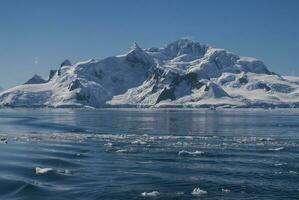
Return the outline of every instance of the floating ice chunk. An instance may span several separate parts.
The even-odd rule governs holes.
[[[151,192],[144,192],[140,195],[142,196],[147,197],[154,197],[159,195],[161,194],[157,191],[153,191]]]
[[[180,151],[179,151],[178,155],[181,156],[195,156],[204,154],[204,152],[200,151],[197,150],[197,151],[192,152],[184,150]]]
[[[231,191],[228,189],[223,189],[222,187],[221,191],[225,193],[229,193]]]
[[[133,144],[143,145],[147,144],[147,142],[140,140],[136,140],[130,143]]]
[[[73,173],[71,170],[66,169],[63,171],[65,173],[63,174],[70,175]]]
[[[284,150],[284,147],[279,147],[277,148],[271,148],[268,150],[273,151],[279,151]]]
[[[191,194],[195,196],[199,196],[207,194],[207,191],[203,190],[202,190],[199,188],[194,188],[194,189]]]
[[[136,150],[132,149],[120,149],[115,151],[117,152],[115,153],[137,153]]]
[[[287,165],[287,163],[275,163],[274,166],[280,166]]]
[[[125,149],[120,149],[115,152],[119,153],[128,153],[129,151]]]
[[[175,193],[178,195],[184,195],[184,192],[179,192]]]
[[[0,141],[0,143],[7,144],[7,139],[5,138],[1,138]]]
[[[115,145],[114,144],[110,142],[107,143],[103,145],[107,146],[111,147]]]
[[[36,174],[43,174],[49,172],[54,170],[51,168],[43,168],[37,167],[35,168]]]

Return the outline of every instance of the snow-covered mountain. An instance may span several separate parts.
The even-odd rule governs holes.
[[[82,107],[86,106],[95,107],[115,106],[122,107],[216,107],[299,107],[299,77],[283,77],[268,70],[264,63],[254,58],[242,57],[222,49],[215,48],[185,39],[181,39],[161,48],[142,49],[135,43],[130,51],[123,55],[110,57],[100,60],[90,60],[73,64],[69,60],[65,60],[57,70],[51,70],[48,81],[41,83],[36,82],[22,85],[6,90],[0,94],[0,106],[27,107]]]
[[[0,85],[0,92],[2,92],[4,90]]]

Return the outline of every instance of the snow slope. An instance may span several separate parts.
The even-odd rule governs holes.
[[[242,57],[222,49],[215,48],[185,39],[181,39],[161,48],[142,49],[135,43],[130,51],[123,55],[110,57],[100,60],[90,60],[73,64],[69,60],[65,60],[57,70],[51,70],[48,81],[43,83],[25,84],[3,91],[0,95],[0,106],[25,107],[82,107],[86,106],[95,107],[113,106],[120,107],[235,107],[299,107],[299,78],[293,77],[283,77],[268,70],[264,63],[254,58]]]

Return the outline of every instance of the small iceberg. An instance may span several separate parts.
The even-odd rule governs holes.
[[[223,189],[222,187],[221,191],[225,193],[229,193],[231,191],[228,189]]]
[[[133,153],[137,153],[137,151],[133,149],[119,149],[114,152],[119,153],[128,153],[126,154]]]
[[[5,144],[7,144],[7,139],[5,138],[1,138],[0,141],[0,143]]]
[[[35,170],[36,174],[43,174],[49,172],[54,170],[51,168],[44,168],[36,167]]]
[[[182,192],[177,192],[176,195],[184,195],[186,193]]]
[[[62,171],[62,174],[67,175],[72,175],[73,173],[73,171],[66,169]]]
[[[199,196],[207,194],[207,191],[203,190],[202,190],[199,188],[194,188],[194,189],[191,194],[195,196]]]
[[[192,152],[184,150],[180,151],[178,153],[179,156],[196,156],[204,154],[204,152],[200,151],[196,151]]]
[[[129,151],[125,149],[120,149],[115,151],[118,153],[128,153]]]
[[[143,145],[147,144],[147,142],[140,140],[136,140],[130,143],[132,144]]]
[[[144,192],[140,195],[142,196],[147,197],[155,197],[161,194],[157,191],[153,191],[151,192]]]
[[[279,166],[287,165],[287,163],[275,163],[274,166],[278,167]]]
[[[110,147],[114,146],[114,144],[110,142],[107,143],[103,145],[105,146],[109,146]]]
[[[273,151],[279,151],[284,150],[284,147],[279,147],[277,148],[271,148],[268,150]]]

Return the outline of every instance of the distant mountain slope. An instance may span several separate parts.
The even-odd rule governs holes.
[[[42,78],[42,77],[38,75],[35,75],[26,82],[23,84],[40,84],[48,82]]]
[[[299,107],[299,82],[290,77],[283,77],[275,73],[270,72],[263,62],[253,58],[242,57],[222,49],[215,48],[185,39],[181,39],[161,48],[142,49],[135,43],[130,51],[123,55],[109,57],[102,60],[90,60],[73,64],[68,60],[64,61],[57,70],[51,70],[48,81],[40,80],[37,77],[33,78],[35,84],[17,86],[1,93],[0,106],[27,107],[82,107],[86,106],[97,107],[113,106],[122,107],[209,107]]]

